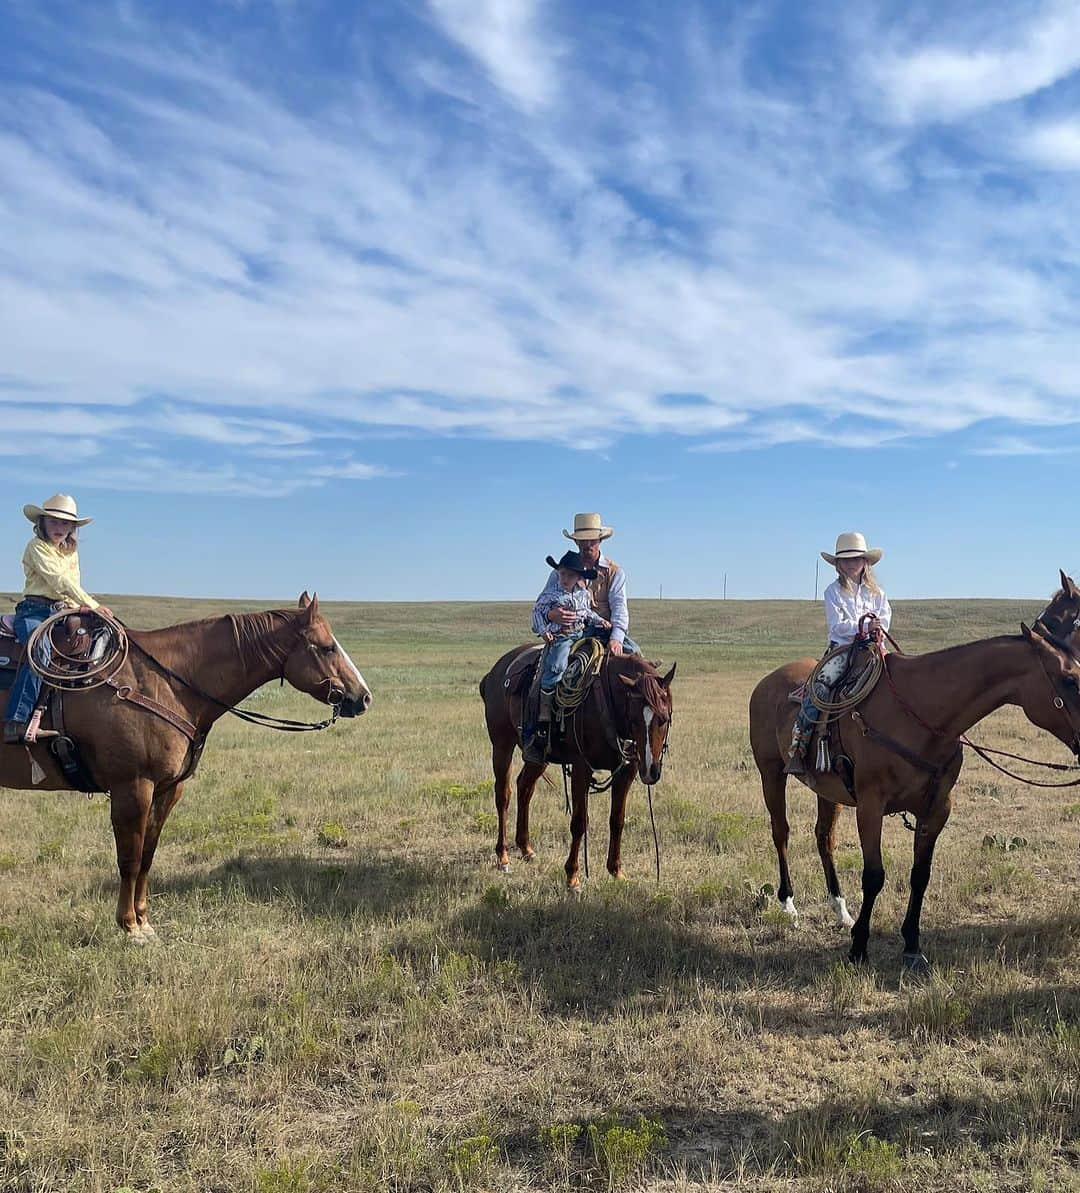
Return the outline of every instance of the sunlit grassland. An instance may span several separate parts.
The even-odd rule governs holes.
[[[590,837],[591,878],[580,900],[563,891],[568,834],[559,775],[534,800],[535,864],[497,873],[488,746],[476,682],[528,622],[525,605],[327,605],[326,611],[376,695],[370,714],[318,735],[278,735],[225,719],[213,732],[200,769],[162,835],[151,896],[159,947],[128,947],[112,923],[115,863],[106,800],[71,794],[0,792],[0,1189],[44,1190],[610,1189],[1017,1190],[1073,1188],[1078,1144],[1080,917],[1074,907],[1080,791],[1027,789],[969,759],[938,854],[924,916],[925,946],[937,968],[928,984],[900,984],[898,931],[907,896],[911,837],[897,820],[886,824],[887,885],[878,902],[868,971],[844,965],[846,938],[830,924],[812,831],[814,800],[800,787],[790,791],[798,928],[774,911],[775,859],[746,735],[746,698],[761,673],[820,647],[820,608],[805,602],[635,602],[633,629],[652,657],[679,663],[671,754],[654,799],[663,866],[658,884],[644,789],[633,787],[624,845],[625,884],[605,876],[606,800],[596,797]],[[898,606],[894,628],[907,649],[923,650],[1014,629],[1038,607],[1018,602],[912,602]],[[982,739],[1060,761],[1064,752],[1010,709],[979,727]],[[132,625],[150,626],[217,611],[225,606],[116,597],[113,606]],[[838,860],[849,901],[857,909],[860,861],[853,816],[844,813]],[[276,685],[253,697],[265,710],[313,720],[318,706]]]

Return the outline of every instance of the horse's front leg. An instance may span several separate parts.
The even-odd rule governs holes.
[[[150,780],[138,779],[130,782],[116,784],[111,788],[110,812],[116,846],[119,886],[116,920],[120,928],[135,942],[144,943],[147,938],[143,935],[135,909],[135,890],[142,864],[144,837],[152,801],[154,788]]]
[[[863,897],[860,913],[851,931],[852,943],[849,958],[853,963],[865,963],[868,959],[867,947],[874,902],[886,882],[881,851],[881,840],[883,816],[883,805],[880,798],[872,794],[864,795],[860,792],[856,811],[858,828],[863,857],[862,889]]]
[[[939,797],[929,817],[918,820],[913,845],[913,864],[910,881],[910,894],[907,912],[902,927],[904,943],[903,966],[905,971],[918,974],[929,971],[929,962],[920,949],[920,923],[923,900],[930,877],[934,850],[939,835],[949,817],[951,810],[951,793],[947,792]]]
[[[134,897],[134,908],[137,924],[144,937],[153,938],[156,934],[148,919],[148,880],[162,828],[169,814],[180,798],[183,790],[183,783],[170,783],[161,787],[155,792],[143,836],[141,863],[135,886]]]
[[[506,823],[510,794],[510,773],[513,759],[514,741],[500,741],[492,744],[492,766],[494,778],[494,799],[498,822],[498,829],[496,847],[496,864],[500,870],[507,871],[510,865],[507,844]]]
[[[529,818],[531,800],[537,783],[546,768],[546,763],[525,763],[517,779],[517,805],[515,842],[523,860],[530,863],[535,855],[530,839]]]
[[[587,832],[589,787],[593,776],[592,770],[582,762],[574,762],[572,769],[571,782],[572,804],[571,827],[571,847],[565,867],[567,876],[568,888],[572,891],[580,891],[579,853],[582,840]]]
[[[632,765],[624,768],[614,779],[611,790],[611,805],[609,821],[609,847],[607,861],[607,869],[612,878],[623,879],[624,875],[621,863],[621,846],[626,804],[629,790],[634,781],[635,771]]]

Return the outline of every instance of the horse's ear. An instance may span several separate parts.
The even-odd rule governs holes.
[[[1062,570],[1060,570],[1061,586],[1068,597],[1073,598],[1080,597],[1080,590],[1078,590],[1073,580]]]
[[[306,588],[300,595],[298,603],[298,608],[303,609],[307,608],[310,603],[310,599]]]
[[[319,615],[318,599],[317,594],[313,592],[311,598],[308,608],[308,612],[309,616],[312,620]]]
[[[619,673],[618,677],[621,682],[629,688],[634,688],[638,686],[640,676],[631,677],[621,673]]]
[[[1023,622],[1021,622],[1021,631],[1024,637],[1030,641],[1031,641],[1033,637],[1031,629]]]
[[[676,673],[677,663],[675,662],[665,676],[660,680],[661,684],[664,688],[668,688]]]

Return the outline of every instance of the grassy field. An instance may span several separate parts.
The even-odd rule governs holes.
[[[832,926],[812,834],[813,798],[796,786],[790,798],[797,929],[774,909],[775,859],[746,733],[746,700],[756,679],[782,661],[820,649],[821,608],[808,602],[634,602],[634,633],[651,657],[679,663],[670,759],[654,798],[664,867],[657,885],[644,789],[632,788],[623,858],[630,881],[616,885],[603,874],[607,804],[593,803],[592,876],[579,900],[563,890],[568,831],[560,786],[538,790],[532,819],[538,862],[497,873],[488,747],[476,682],[528,623],[525,605],[329,605],[324,608],[375,693],[370,714],[320,735],[280,736],[228,720],[212,733],[200,770],[164,831],[150,904],[161,944],[142,950],[126,944],[112,923],[116,866],[105,798],[0,791],[0,1189],[89,1191],[556,1190],[1051,1190],[1078,1188],[1080,1108],[1080,917],[1074,897],[1080,829],[1080,790],[1042,791],[1016,784],[969,759],[957,787],[954,817],[942,837],[922,923],[933,979],[900,984],[900,932],[912,840],[898,820],[886,824],[887,884],[877,904],[870,968],[856,972],[842,962],[848,939]],[[894,627],[906,649],[920,651],[1015,629],[1036,604],[978,601],[898,603]],[[113,597],[109,602],[131,625],[150,626],[221,611],[223,604]],[[1009,709],[981,725],[977,737],[1061,761],[1064,751]],[[860,860],[852,815],[843,815],[838,863],[852,909],[858,908]],[[316,705],[276,686],[253,697],[263,710],[314,719]]]

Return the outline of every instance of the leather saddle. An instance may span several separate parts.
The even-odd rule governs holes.
[[[58,650],[68,657],[88,662],[96,661],[96,656],[105,650],[105,638],[94,635],[92,624],[88,624],[88,619],[73,613],[53,633],[54,644]],[[16,639],[13,614],[2,614],[0,618],[0,670],[16,670],[22,665],[25,655],[25,646]]]

